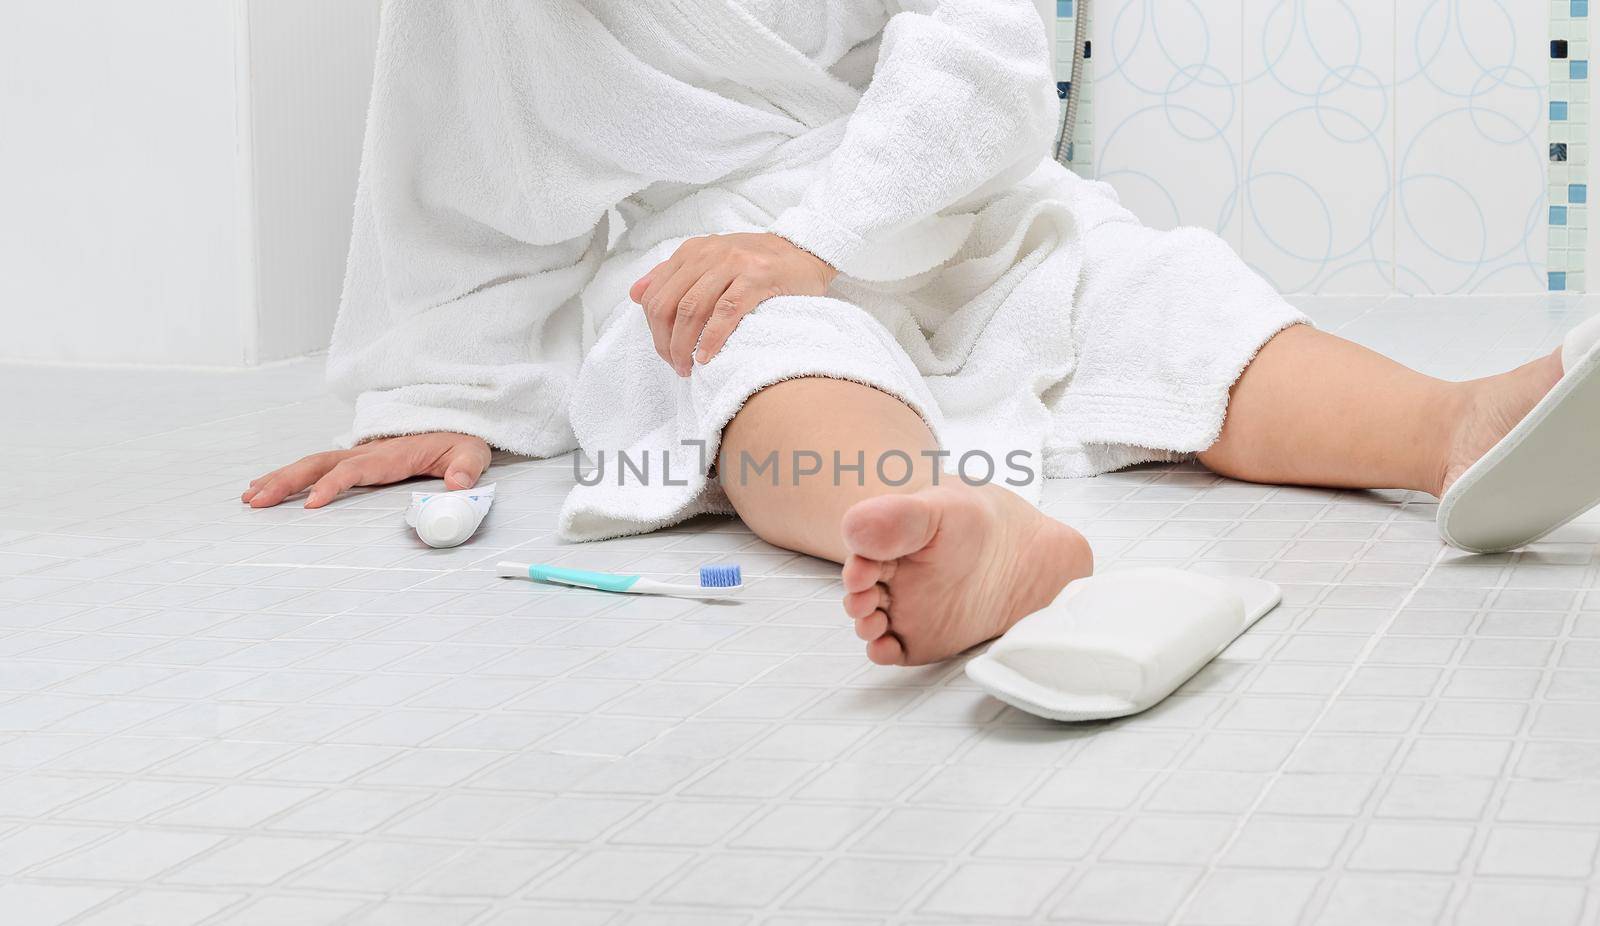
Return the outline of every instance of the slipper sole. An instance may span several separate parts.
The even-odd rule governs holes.
[[[1453,484],[1440,502],[1437,525],[1444,541],[1472,553],[1501,553],[1533,543],[1600,504],[1600,351],[1595,351],[1568,372],[1517,426]]]
[[[1165,696],[1150,704],[1137,704],[1111,693],[1096,695],[1077,692],[1064,701],[1059,693],[1026,677],[1015,670],[1000,663],[987,650],[967,662],[965,672],[968,678],[993,697],[1024,712],[1055,721],[1072,722],[1109,719],[1141,712],[1164,700]],[[1217,576],[1212,578],[1224,583],[1243,606],[1243,623],[1205,659],[1210,662],[1235,639],[1282,602],[1282,589],[1274,583],[1254,578]]]

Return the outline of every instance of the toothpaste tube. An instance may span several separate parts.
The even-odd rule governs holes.
[[[495,484],[470,489],[446,492],[414,492],[405,516],[406,523],[414,528],[421,539],[431,547],[446,548],[461,545],[474,534],[489,511],[494,498]]]

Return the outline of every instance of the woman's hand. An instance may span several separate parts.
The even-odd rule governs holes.
[[[740,233],[693,238],[683,243],[669,259],[659,264],[632,286],[630,297],[644,309],[658,354],[681,376],[689,376],[694,361],[705,363],[715,356],[743,317],[766,299],[782,295],[824,295],[838,271],[824,261],[777,235]]]
[[[445,478],[446,488],[453,490],[473,487],[492,459],[488,443],[477,437],[446,431],[373,440],[348,450],[314,454],[254,480],[240,498],[254,508],[271,507],[310,486],[305,509],[321,508],[350,487],[388,484],[423,475]]]

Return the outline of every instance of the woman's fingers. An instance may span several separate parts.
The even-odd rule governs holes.
[[[714,307],[733,282],[733,272],[713,269],[695,282],[679,303],[670,338],[670,363],[680,376],[689,376],[692,370],[695,349]]]
[[[348,458],[332,468],[312,486],[304,506],[307,510],[325,506],[341,493],[354,486],[368,484],[377,480],[373,475],[375,454],[366,454],[359,457]]]
[[[280,467],[252,480],[241,496],[241,500],[248,503],[270,482],[290,467]]]
[[[326,452],[308,456],[263,478],[261,482],[248,492],[244,500],[253,508],[264,508],[274,506],[319,480],[349,454],[349,452]]]
[[[443,459],[444,479],[448,490],[466,489],[473,487],[489,464],[491,457],[491,451],[485,442],[475,439],[461,442],[451,447]]]
[[[259,490],[260,485],[277,473],[277,470],[251,480],[246,489],[241,495],[241,501],[248,503]]]
[[[689,376],[696,361],[705,363],[718,354],[743,317],[764,299],[779,295],[826,295],[839,272],[819,257],[771,233],[736,233],[686,239],[671,256],[635,283],[629,295],[644,308],[656,352],[682,376]]]
[[[651,283],[643,305],[650,327],[655,348],[659,356],[670,365],[671,361],[671,337],[680,311],[680,307],[690,289],[704,275],[704,268],[679,262],[665,281],[658,278]]]
[[[263,508],[275,506],[287,498],[301,491],[338,462],[334,454],[315,454],[280,469],[263,478],[248,494],[247,503],[253,508]]]
[[[474,436],[446,431],[373,440],[353,449],[315,454],[254,480],[241,499],[255,508],[271,507],[310,486],[305,508],[321,508],[351,487],[394,483],[419,475],[443,476],[449,489],[468,488],[475,485],[491,461],[492,452],[486,441]]]
[[[630,289],[630,299],[637,304],[642,305],[649,286],[657,275],[670,263],[670,259],[658,264],[636,282]]]
[[[717,355],[744,315],[753,309],[754,305],[749,286],[743,278],[738,278],[731,283],[714,305],[699,341],[699,348],[695,358],[701,363],[706,363]]]
[[[353,487],[395,483],[430,471],[429,461],[444,459],[444,452],[453,441],[467,439],[461,435],[434,433],[385,439],[364,445],[325,474],[311,489],[305,507],[318,508],[326,505],[340,494]]]
[[[662,303],[657,294],[674,272],[676,255],[657,265],[643,278],[634,285],[633,298],[642,308],[658,355],[665,357],[667,347],[670,341],[671,319],[666,314]]]

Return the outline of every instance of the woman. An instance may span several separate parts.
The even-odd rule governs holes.
[[[1222,475],[1257,482],[1412,489],[1438,495],[1531,409],[1563,374],[1557,354],[1498,377],[1462,384],[1436,381],[1310,326],[1211,233],[1144,229],[1104,185],[1080,180],[1045,155],[1057,112],[1045,38],[1031,0],[389,0],[385,13],[345,295],[328,365],[334,386],[355,401],[352,449],[314,455],[254,481],[243,500],[264,508],[309,488],[306,508],[320,508],[346,489],[431,474],[454,488],[474,485],[496,448],[543,457],[582,447],[592,460],[653,455],[651,468],[576,486],[561,513],[565,537],[591,539],[652,530],[705,511],[734,511],[767,542],[843,564],[844,608],[875,663],[935,662],[1002,632],[1093,568],[1084,538],[1036,509],[1038,479],[952,479],[950,455],[1008,462],[1036,475],[1078,476],[1191,455]]]

